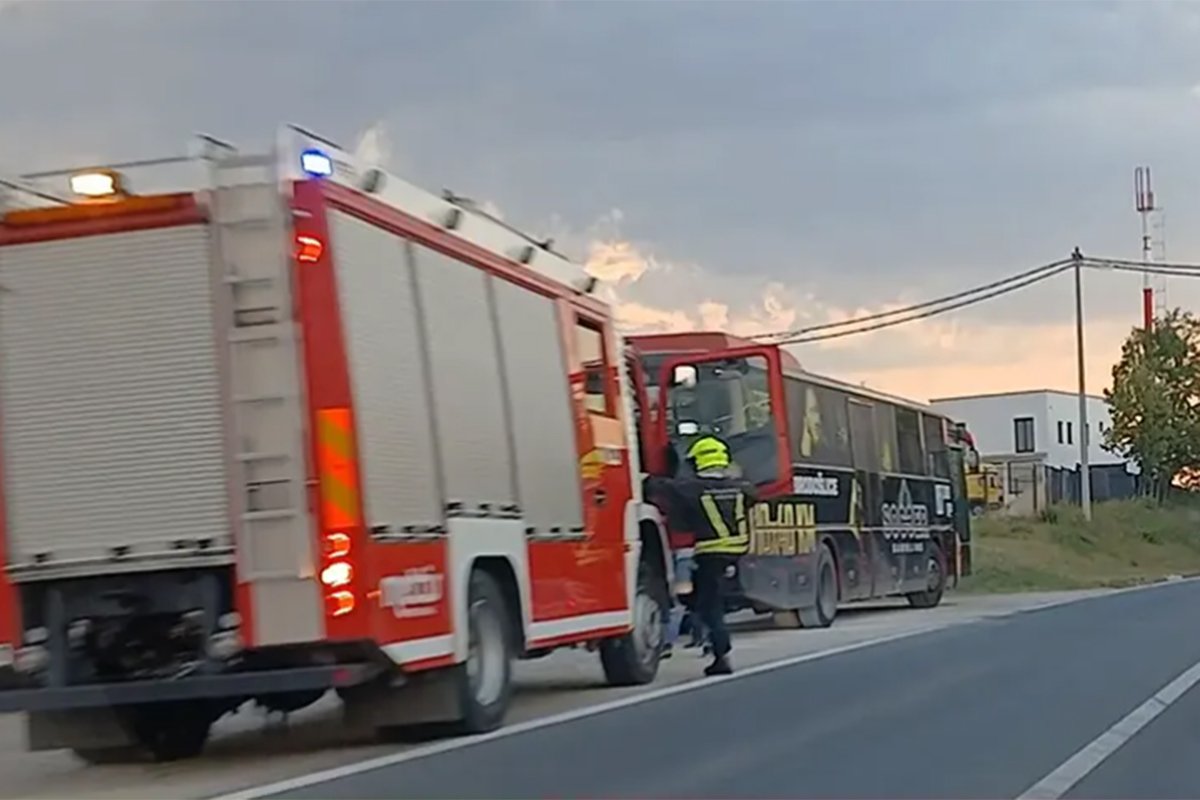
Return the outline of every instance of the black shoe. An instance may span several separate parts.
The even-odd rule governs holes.
[[[704,670],[704,674],[710,677],[714,676],[729,675],[733,674],[733,669],[727,657],[719,657]]]

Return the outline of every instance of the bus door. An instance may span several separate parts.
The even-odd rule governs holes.
[[[668,476],[689,475],[693,471],[687,460],[687,450],[699,436],[715,435],[727,444],[736,474],[755,485],[760,501],[751,517],[751,552],[741,562],[737,583],[734,588],[744,605],[788,610],[810,605],[814,582],[808,559],[796,559],[812,548],[814,530],[811,521],[789,506],[785,514],[776,514],[776,506],[789,501],[778,499],[790,493],[792,482],[788,432],[779,351],[773,346],[739,348],[669,359],[661,367],[658,418]],[[763,536],[762,520],[769,517],[772,522],[769,536]],[[782,529],[773,522],[786,521]]]
[[[967,451],[960,447],[951,447],[948,452],[950,465],[951,498],[954,506],[952,518],[956,543],[953,554],[956,558],[956,564],[950,565],[956,586],[959,578],[971,575],[971,512],[966,483],[967,461],[972,451]]]
[[[860,537],[870,569],[870,596],[874,597],[888,594],[896,589],[898,577],[893,574],[893,568],[898,566],[892,556],[889,543],[882,533],[881,507],[883,499],[881,470],[882,466],[875,420],[874,405],[852,397],[847,400],[851,447],[857,479],[863,491],[862,515],[860,519]]]

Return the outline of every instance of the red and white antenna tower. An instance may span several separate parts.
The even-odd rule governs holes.
[[[1150,170],[1149,166],[1138,166],[1134,172],[1135,207],[1141,218],[1142,238],[1142,260],[1147,265],[1151,262],[1152,242],[1150,230],[1150,216],[1156,209]],[[1144,329],[1149,330],[1153,327],[1154,313],[1154,290],[1152,286],[1150,273],[1146,271],[1143,275],[1142,301]]]

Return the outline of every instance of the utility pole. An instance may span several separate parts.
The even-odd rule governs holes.
[[[1080,250],[1077,246],[1072,253],[1074,276],[1075,298],[1078,389],[1080,468],[1080,497],[1083,514],[1086,521],[1090,522],[1092,518],[1089,454],[1088,456],[1090,434],[1088,421],[1085,368],[1084,331],[1082,285],[1082,265],[1083,257]]]
[[[1141,218],[1143,263],[1150,264],[1152,250],[1149,217],[1156,209],[1149,166],[1136,167],[1134,173],[1135,195],[1135,207]],[[1154,313],[1154,293],[1149,272],[1144,272],[1142,297],[1144,330],[1149,331],[1153,327]]]

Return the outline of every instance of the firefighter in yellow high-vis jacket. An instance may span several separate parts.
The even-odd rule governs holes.
[[[686,454],[696,477],[678,477],[663,481],[659,485],[665,493],[675,515],[695,535],[694,611],[709,634],[714,660],[705,670],[706,675],[724,675],[732,672],[729,656],[732,645],[724,619],[726,603],[724,586],[727,572],[749,548],[749,510],[756,497],[753,485],[732,476],[729,447],[715,436],[701,436],[692,443]]]

